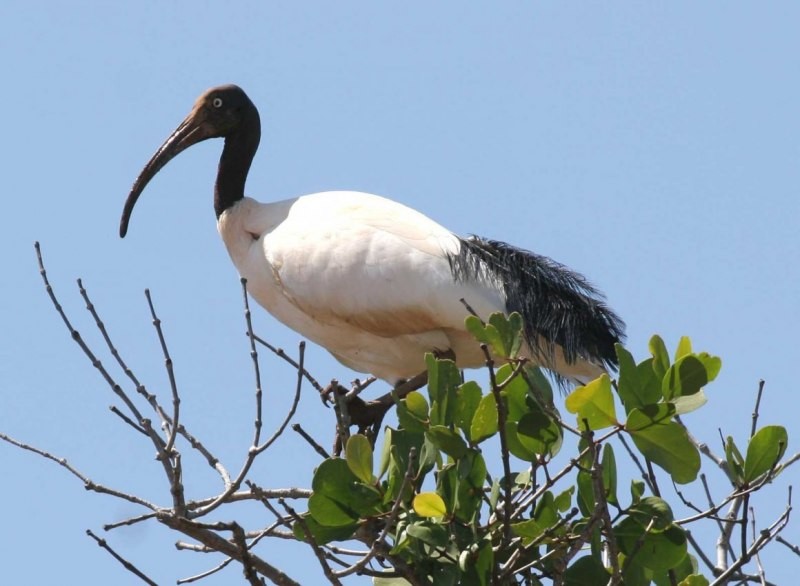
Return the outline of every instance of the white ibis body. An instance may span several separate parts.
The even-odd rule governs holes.
[[[256,108],[241,88],[229,85],[210,89],[198,98],[189,115],[156,152],[138,177],[126,201],[120,225],[120,236],[125,237],[131,212],[144,187],[167,162],[188,147],[209,138],[224,137],[225,142],[218,169],[214,201],[220,234],[240,275],[247,279],[248,291],[254,299],[281,322],[326,349],[346,366],[396,384],[423,371],[425,352],[452,352],[459,367],[478,367],[485,361],[481,350],[464,326],[468,313],[462,299],[480,316],[517,311],[523,316],[526,347],[523,353],[561,378],[584,381],[617,364],[613,345],[624,337],[624,323],[606,306],[601,295],[581,276],[547,258],[499,242],[477,238],[462,239],[417,211],[377,195],[347,191],[322,192],[273,203],[261,203],[243,195],[246,178],[260,139],[260,118]]]

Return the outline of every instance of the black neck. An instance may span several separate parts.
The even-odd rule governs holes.
[[[252,112],[247,115],[238,129],[233,133],[226,136],[223,150],[219,163],[215,188],[214,205],[217,218],[226,210],[234,205],[244,197],[244,187],[251,164],[258,147],[260,139],[260,120],[257,112],[254,107]]]

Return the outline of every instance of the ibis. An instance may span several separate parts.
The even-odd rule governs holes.
[[[265,204],[245,196],[245,183],[261,137],[259,111],[243,90],[234,84],[208,89],[198,98],[187,117],[157,150],[136,179],[125,203],[120,225],[120,236],[125,237],[133,208],[148,183],[171,159],[189,147],[206,139],[225,138],[213,192],[218,231],[237,270],[246,280],[249,294],[280,322],[328,350],[342,364],[395,385],[413,378],[425,369],[424,355],[429,352],[447,353],[462,369],[484,365],[485,354],[464,326],[469,307],[482,318],[497,312],[522,314],[525,344],[522,354],[562,380],[585,382],[616,366],[615,343],[624,339],[624,323],[606,304],[604,297],[583,276],[548,258],[499,241],[478,237],[460,237],[426,216],[402,204],[380,196],[352,191],[323,192]]]

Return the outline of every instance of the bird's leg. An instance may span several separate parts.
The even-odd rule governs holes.
[[[349,401],[350,423],[358,426],[359,433],[366,434],[374,446],[383,419],[386,413],[395,403],[395,396],[398,401],[404,398],[411,392],[419,389],[426,385],[428,380],[427,370],[409,379],[398,383],[392,391],[385,394],[376,400],[365,402],[354,395]],[[445,351],[437,351],[433,354],[439,359],[446,359],[455,360],[455,354],[449,349]]]
[[[350,424],[358,427],[358,432],[367,436],[374,445],[384,416],[395,403],[394,395],[399,400],[404,398],[411,392],[422,388],[428,381],[427,371],[423,371],[410,379],[401,382],[390,392],[373,401],[365,401],[354,395],[348,402],[348,408],[350,416]]]
[[[341,433],[342,424],[355,425],[358,429],[358,433],[366,435],[374,446],[384,416],[395,403],[395,396],[398,401],[404,398],[411,392],[419,389],[426,385],[428,380],[428,371],[423,371],[412,378],[399,382],[394,389],[375,400],[365,401],[357,395],[364,388],[357,384],[348,392],[334,380],[325,390],[326,395],[335,392],[343,399],[337,418],[339,425],[333,451],[335,455],[340,455],[346,434]],[[455,355],[451,350],[433,352],[437,358],[455,360]]]
[[[335,396],[338,394],[345,394],[349,391],[334,379],[320,392],[320,396],[324,405],[328,407],[329,403],[335,403]]]

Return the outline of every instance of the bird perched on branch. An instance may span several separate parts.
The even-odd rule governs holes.
[[[476,237],[461,238],[417,211],[381,196],[349,191],[323,192],[271,203],[262,203],[244,196],[245,182],[261,138],[259,111],[242,89],[232,84],[208,89],[197,100],[188,116],[159,148],[141,172],[125,203],[119,234],[124,238],[134,205],[147,184],[162,167],[188,147],[209,138],[225,138],[213,197],[218,229],[233,262],[254,299],[282,323],[325,348],[344,365],[396,384],[423,372],[425,352],[449,353],[461,368],[482,366],[486,357],[465,327],[466,303],[482,318],[494,312],[518,312],[523,316],[525,347],[520,353],[563,379],[585,382],[616,365],[614,344],[624,338],[624,323],[605,303],[602,295],[581,276],[550,259],[501,242]]]

